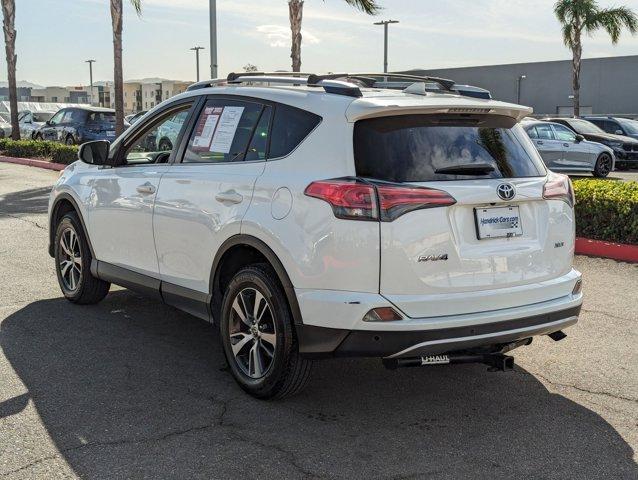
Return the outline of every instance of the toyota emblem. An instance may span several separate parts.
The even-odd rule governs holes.
[[[515,191],[514,187],[510,184],[506,183],[501,183],[497,188],[497,193],[500,198],[504,200],[509,200],[513,199],[515,195]]]

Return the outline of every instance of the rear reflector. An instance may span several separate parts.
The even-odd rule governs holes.
[[[404,318],[391,307],[380,307],[371,310],[363,317],[363,321],[368,322],[377,322],[394,321],[401,320]]]
[[[306,196],[322,199],[331,205],[335,216],[342,219],[371,220],[392,221],[404,214],[414,210],[454,205],[457,201],[445,191],[429,188],[381,183],[366,182],[355,179],[334,179],[314,182],[305,189]]]
[[[567,175],[559,174],[554,172],[550,172],[543,189],[543,198],[550,200],[560,200],[564,201],[573,207],[575,203],[575,199],[571,181]]]

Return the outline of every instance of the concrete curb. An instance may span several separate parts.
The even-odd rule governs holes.
[[[24,158],[14,157],[0,156],[0,162],[17,164],[46,169],[57,171],[61,171],[65,169],[67,165],[41,160]]]
[[[575,254],[587,255],[608,258],[622,261],[638,263],[638,245],[621,244],[617,243],[576,237]]]

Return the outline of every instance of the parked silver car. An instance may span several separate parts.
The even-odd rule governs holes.
[[[525,121],[523,125],[525,130],[534,143],[547,167],[551,170],[568,173],[585,172],[590,172],[597,177],[605,177],[614,170],[615,158],[611,148],[596,142],[587,141],[583,136],[576,133],[564,126],[557,123],[540,121]]]

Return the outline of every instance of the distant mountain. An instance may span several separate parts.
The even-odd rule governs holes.
[[[40,85],[36,84],[26,81],[22,80],[24,81],[17,81],[17,87],[36,88],[34,89],[45,88]],[[8,82],[4,81],[0,81],[0,87],[8,87]]]
[[[133,82],[145,84],[158,83],[160,83],[164,81],[182,81],[180,80],[173,80],[164,78],[154,77],[149,77],[151,78],[135,79],[125,80],[125,83]]]

